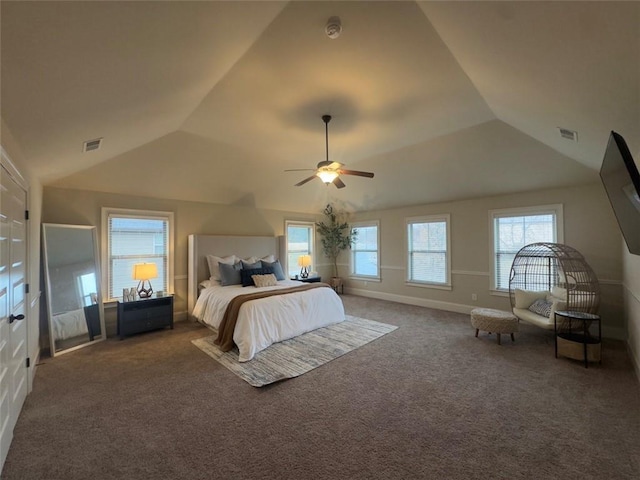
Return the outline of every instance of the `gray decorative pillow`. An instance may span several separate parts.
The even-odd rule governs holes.
[[[249,263],[243,260],[242,263],[242,268],[247,270],[254,269],[259,269],[263,266],[260,260],[259,260],[254,263]]]
[[[533,302],[529,308],[530,311],[539,315],[549,318],[551,313],[552,303],[547,301],[546,299],[538,299]]]
[[[282,267],[279,261],[280,260],[275,260],[275,262],[268,262],[264,260],[262,260],[262,264],[264,268],[272,268],[274,273],[277,280],[286,280],[286,276],[285,275]]]
[[[220,262],[219,264],[220,282],[222,286],[235,285],[242,283],[241,276],[242,265],[240,262],[233,265],[225,264]]]

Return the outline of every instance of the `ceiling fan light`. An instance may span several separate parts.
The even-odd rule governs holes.
[[[332,183],[338,176],[338,172],[334,171],[322,170],[316,173],[316,175],[327,185]]]

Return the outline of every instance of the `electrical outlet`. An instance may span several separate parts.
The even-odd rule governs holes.
[[[471,298],[473,301],[477,301],[477,295],[476,293],[472,293]]]

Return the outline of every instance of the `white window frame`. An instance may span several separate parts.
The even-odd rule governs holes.
[[[118,297],[108,298],[110,271],[110,256],[108,235],[109,225],[109,217],[112,215],[143,219],[152,219],[168,221],[168,241],[166,282],[167,288],[165,293],[174,294],[174,233],[175,225],[173,212],[147,210],[129,209],[106,207],[102,207],[101,249],[102,263],[102,289],[105,302],[112,302],[118,300]]]
[[[370,280],[380,280],[381,276],[380,261],[380,223],[377,219],[373,221],[368,221],[356,222],[351,224],[350,233],[354,230],[358,231],[359,228],[376,227],[377,241],[377,250],[375,251],[377,255],[376,274],[374,275],[369,275],[357,274],[355,271],[355,254],[360,251],[368,252],[371,250],[356,250],[352,244],[350,255],[350,277],[355,279]]]
[[[562,204],[547,205],[489,210],[489,237],[490,263],[490,294],[500,296],[508,296],[508,289],[498,289],[496,283],[496,248],[495,222],[498,218],[540,215],[547,215],[551,214],[555,216],[555,238],[551,242],[558,243],[564,243],[564,231],[563,208]]]
[[[433,215],[414,217],[409,217],[405,218],[405,270],[405,283],[411,286],[415,286],[445,290],[451,290],[451,223],[450,214]],[[446,225],[447,244],[446,249],[446,281],[443,283],[417,281],[410,278],[410,274],[411,270],[410,265],[411,256],[409,250],[409,225],[416,223],[429,223],[442,222],[444,221]]]
[[[315,256],[316,246],[316,226],[314,221],[305,221],[285,220],[285,232],[284,239],[285,243],[283,248],[285,257],[281,262],[282,263],[286,273],[289,277],[289,251],[288,247],[289,245],[288,230],[290,226],[297,227],[302,227],[309,228],[311,232],[310,244],[311,268],[313,271],[317,271],[316,254]]]

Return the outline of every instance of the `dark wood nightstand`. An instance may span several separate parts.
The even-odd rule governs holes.
[[[143,299],[125,302],[118,301],[117,328],[118,334],[121,340],[126,336],[161,328],[169,327],[173,330],[173,296],[163,296],[165,297]]]
[[[320,276],[314,276],[316,277],[299,278],[295,280],[297,280],[306,283],[315,283],[320,282],[322,281]]]

